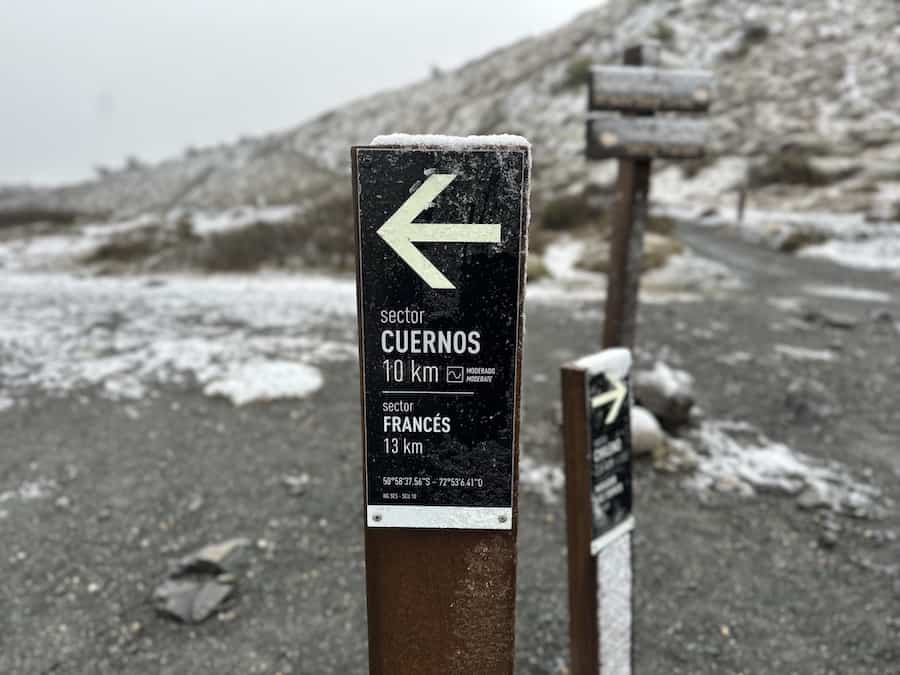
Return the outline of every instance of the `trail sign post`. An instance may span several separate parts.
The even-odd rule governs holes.
[[[604,347],[634,346],[643,242],[647,221],[652,159],[690,159],[703,157],[706,148],[707,125],[705,119],[653,117],[658,112],[704,113],[708,110],[713,94],[713,78],[709,72],[694,70],[662,70],[658,68],[660,56],[658,43],[649,43],[625,49],[624,66],[593,67],[591,75],[588,99],[589,115],[587,125],[587,158],[593,160],[618,158],[617,201],[613,222],[603,340]]]
[[[565,456],[571,671],[572,675],[629,675],[632,671],[632,464],[630,422],[630,383],[631,354],[628,350],[616,347],[565,365],[562,370],[563,426]]]
[[[516,499],[523,324],[522,320],[531,147],[520,137],[473,137],[465,138],[390,136],[352,150],[353,187],[357,218],[357,280],[363,425],[366,563],[370,664],[372,675],[420,675],[424,673],[512,673],[514,643]]]

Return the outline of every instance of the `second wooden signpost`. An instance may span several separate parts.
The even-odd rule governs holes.
[[[707,123],[705,119],[655,115],[660,112],[701,113],[707,111],[712,100],[714,83],[710,72],[695,70],[660,70],[660,45],[651,42],[625,49],[624,66],[597,66],[592,69],[588,97],[589,114],[586,127],[586,155],[589,160],[619,159],[619,165],[613,221],[603,339],[603,347],[622,346],[633,348],[636,332],[638,297],[644,238],[649,216],[650,184],[653,159],[694,159],[702,157],[706,150]]]

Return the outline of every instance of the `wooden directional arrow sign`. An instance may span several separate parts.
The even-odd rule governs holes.
[[[597,113],[589,116],[587,131],[587,156],[591,159],[622,158],[655,158],[682,159],[701,158],[705,153],[707,143],[708,123],[703,119],[688,119],[657,117],[625,117],[617,114]]]
[[[697,70],[664,70],[652,67],[604,66],[592,68],[590,84],[589,105],[591,110],[611,110],[641,112],[679,111],[684,112],[703,112],[709,109],[713,93],[713,77],[709,71]]]

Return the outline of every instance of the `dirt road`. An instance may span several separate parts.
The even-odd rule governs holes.
[[[325,384],[302,400],[234,405],[224,398],[205,395],[196,369],[183,376],[146,382],[131,396],[110,396],[109,377],[86,384],[67,380],[69,370],[40,370],[30,386],[21,372],[0,417],[0,672],[13,674],[364,673],[366,660],[357,365],[345,355],[314,360]],[[648,367],[657,356],[694,374],[705,418],[750,423],[774,440],[880,491],[878,520],[798,507],[796,496],[760,491],[749,497],[686,486],[684,476],[657,472],[645,461],[636,475],[636,673],[648,674],[900,674],[900,413],[900,313],[895,280],[886,274],[850,271],[825,262],[783,256],[706,231],[681,232],[693,249],[729,266],[745,283],[742,291],[700,302],[644,304],[640,318],[638,363]],[[520,520],[517,673],[567,673],[564,514],[558,484],[523,486]],[[557,421],[558,369],[561,362],[596,349],[601,319],[599,298],[549,302],[529,299],[522,452],[549,470],[561,463]],[[272,325],[209,303],[195,316],[182,304],[187,288],[160,281],[122,305],[104,310],[116,287],[107,285],[103,302],[85,286],[67,298],[59,322],[78,327],[78,315],[99,311],[88,327],[120,335],[103,348],[134,354],[145,347],[118,344],[160,307],[183,313],[179,341],[200,330],[205,341],[234,340],[234,350],[253,340],[260,353],[279,350]],[[155,614],[150,596],[171,562],[201,545],[240,535],[253,541],[232,607],[198,627],[179,624]],[[34,295],[27,284],[5,284],[0,293],[0,372],[9,377],[18,353],[11,330],[51,331],[53,298]],[[347,344],[355,328],[351,311],[314,313],[315,340]],[[58,360],[63,334],[45,344],[44,362]],[[293,494],[287,479],[308,474],[303,494]],[[298,290],[279,301],[304,305],[313,297]],[[80,346],[64,358],[98,358]]]

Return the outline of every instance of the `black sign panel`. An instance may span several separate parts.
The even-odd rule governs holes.
[[[591,474],[591,502],[593,518],[593,553],[599,549],[598,541],[624,523],[629,523],[632,510],[632,464],[630,414],[630,389],[628,376],[618,377],[607,372],[598,372],[588,374],[588,396],[590,428]]]
[[[529,166],[528,145],[481,146],[469,144],[368,146],[353,148],[354,185],[357,207],[358,245],[358,291],[366,473],[367,524],[371,527],[422,527],[488,529],[511,529],[517,436]]]

